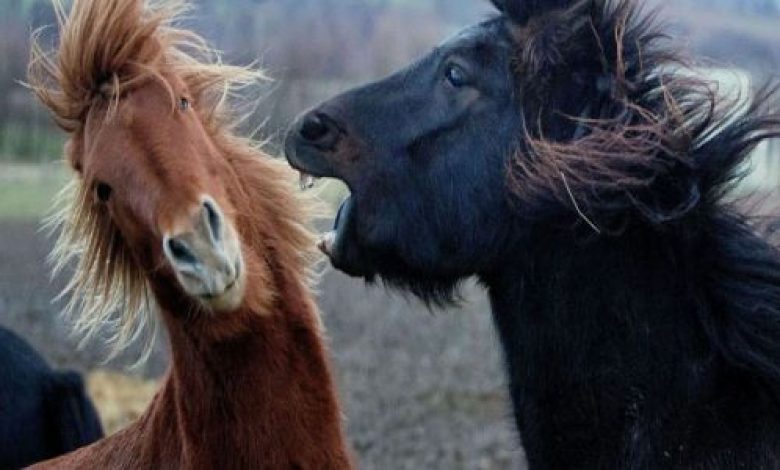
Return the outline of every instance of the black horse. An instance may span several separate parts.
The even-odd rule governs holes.
[[[0,469],[16,469],[69,452],[99,439],[104,435],[96,412],[85,391],[81,377],[77,373],[53,371],[29,344],[8,330],[0,327]]]
[[[302,117],[292,128],[285,144],[290,163],[305,174],[342,179],[352,191],[322,247],[337,268],[365,279],[381,278],[438,305],[453,300],[461,279],[475,275],[488,289],[507,364],[515,415],[531,468],[732,469],[780,469],[780,253],[748,225],[748,221],[726,198],[743,162],[757,143],[780,134],[780,118],[770,112],[773,92],[762,92],[749,104],[719,97],[713,84],[688,71],[680,55],[671,51],[657,22],[634,1],[582,0],[493,0],[502,15],[463,31],[410,67],[386,79],[336,97]]]

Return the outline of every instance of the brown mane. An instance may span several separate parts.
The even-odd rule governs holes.
[[[205,40],[193,32],[177,28],[176,24],[182,13],[188,10],[186,3],[178,0],[160,0],[147,3],[121,0],[102,0],[104,8],[90,8],[88,2],[76,2],[70,14],[66,14],[61,0],[53,0],[62,37],[56,55],[45,51],[34,37],[29,70],[29,86],[52,112],[57,123],[73,137],[66,151],[69,160],[84,150],[75,148],[83,131],[87,114],[93,106],[109,101],[113,106],[126,92],[151,80],[158,80],[170,91],[172,109],[176,101],[163,72],[173,71],[197,98],[199,112],[212,138],[234,167],[235,183],[230,186],[230,196],[239,212],[237,227],[244,240],[265,240],[286,269],[292,268],[302,275],[312,258],[314,244],[312,236],[300,221],[307,220],[312,206],[291,193],[292,173],[282,164],[274,161],[247,139],[238,138],[233,131],[240,118],[229,112],[239,105],[236,92],[266,79],[260,70],[222,64],[218,53],[207,46]],[[55,274],[75,262],[76,266],[73,276],[62,294],[71,296],[64,312],[73,319],[76,332],[86,340],[101,331],[108,324],[116,326],[116,334],[109,338],[115,354],[154,324],[153,303],[144,274],[135,261],[104,206],[94,204],[91,189],[79,174],[70,182],[58,198],[57,206],[47,223],[52,231],[59,230],[59,236],[51,257]],[[146,352],[151,352],[151,333],[148,337]],[[276,293],[268,292],[269,303]],[[264,175],[261,182],[256,175]]]

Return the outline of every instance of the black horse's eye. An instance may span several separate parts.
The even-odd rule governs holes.
[[[455,64],[451,64],[447,66],[445,71],[445,75],[448,81],[453,87],[458,88],[462,87],[467,85],[467,74],[463,68]]]
[[[112,192],[112,188],[108,185],[104,183],[98,183],[95,188],[96,198],[102,203],[107,203],[111,196]]]
[[[190,107],[190,101],[186,98],[182,97],[179,101],[179,109],[182,111],[187,111]]]

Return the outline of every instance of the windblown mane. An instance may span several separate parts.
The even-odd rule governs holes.
[[[631,230],[651,230],[680,244],[681,253],[696,253],[696,263],[707,278],[692,281],[704,292],[707,307],[698,312],[701,325],[724,358],[738,367],[756,371],[780,387],[780,252],[750,227],[748,218],[732,207],[725,196],[740,179],[742,166],[756,145],[766,139],[780,137],[780,122],[776,86],[764,86],[753,99],[723,97],[717,86],[687,66],[681,55],[669,49],[654,14],[642,12],[636,1],[583,0],[558,2],[574,6],[550,11],[513,31],[518,38],[516,58],[519,86],[524,94],[525,136],[509,167],[511,193],[518,199],[518,211],[525,207],[560,221],[565,213],[586,233],[609,237],[623,236]]]
[[[706,204],[716,204],[738,176],[737,170],[760,141],[780,135],[780,117],[773,108],[774,88],[764,87],[754,99],[722,96],[717,86],[690,67],[687,60],[667,44],[656,14],[642,11],[638,1],[583,0],[563,2],[574,6],[549,12],[514,31],[519,43],[515,61],[524,98],[526,128],[525,143],[511,164],[512,190],[524,204],[556,205],[577,211],[582,221],[598,232],[617,233],[634,218],[656,225],[678,220]]]
[[[52,112],[56,121],[71,137],[65,153],[81,152],[78,146],[90,108],[99,103],[116,104],[127,92],[151,79],[158,80],[171,91],[171,107],[175,106],[175,97],[162,72],[175,73],[198,99],[198,106],[210,134],[222,151],[231,154],[240,188],[229,188],[240,214],[239,231],[246,242],[255,230],[271,230],[243,213],[250,213],[258,193],[270,197],[270,203],[282,203],[290,215],[276,217],[274,230],[287,244],[279,249],[280,255],[297,258],[282,261],[305,270],[304,258],[313,247],[312,237],[300,221],[305,220],[306,208],[285,185],[287,174],[247,140],[236,136],[233,131],[240,119],[234,112],[240,101],[235,92],[266,79],[260,70],[222,64],[218,53],[208,47],[199,35],[175,26],[189,6],[180,0],[90,0],[76,1],[67,15],[62,0],[53,0],[58,19],[60,35],[58,51],[47,53],[33,37],[28,85]],[[59,230],[59,237],[51,256],[55,274],[75,262],[74,275],[62,294],[71,296],[65,310],[74,320],[75,330],[86,339],[104,330],[107,323],[117,331],[111,339],[114,355],[145,330],[145,325],[153,323],[152,300],[144,275],[105,208],[94,203],[92,193],[79,174],[58,197],[58,207],[47,222],[53,231]],[[270,175],[259,183],[251,173]]]

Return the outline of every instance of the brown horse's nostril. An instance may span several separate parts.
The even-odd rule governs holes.
[[[167,242],[167,248],[172,259],[179,263],[189,265],[193,265],[198,263],[198,259],[186,244],[182,241],[175,238],[170,238]]]
[[[205,212],[206,221],[211,234],[216,243],[220,242],[222,237],[222,223],[220,214],[211,200],[205,200],[203,203],[203,208]]]

